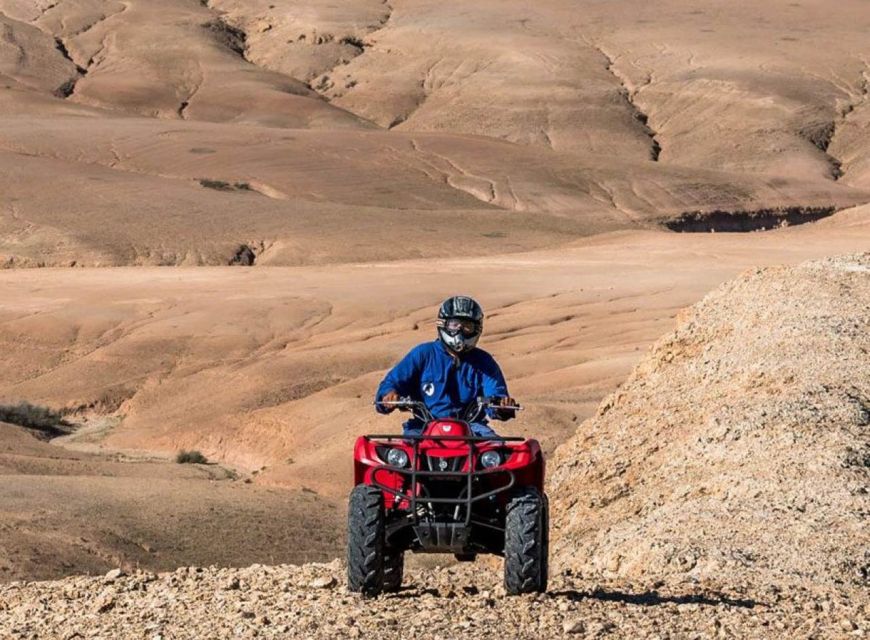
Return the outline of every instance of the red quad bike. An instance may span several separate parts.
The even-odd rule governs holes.
[[[426,424],[420,436],[366,435],[357,439],[354,451],[355,486],[350,495],[348,519],[348,589],[368,595],[398,591],[402,583],[405,551],[454,554],[459,561],[473,561],[478,554],[486,553],[504,556],[504,583],[507,594],[544,592],[547,588],[549,532],[548,500],[544,490],[545,465],[539,443],[533,439],[501,437],[495,440],[473,436],[469,425],[495,403],[491,398],[477,398],[458,419],[434,419],[425,404],[407,398],[388,404],[412,413]]]

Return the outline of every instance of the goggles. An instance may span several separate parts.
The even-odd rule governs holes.
[[[480,324],[472,320],[466,319],[452,318],[440,321],[441,328],[450,335],[456,335],[460,333],[468,337],[471,337],[478,334],[480,329]]]

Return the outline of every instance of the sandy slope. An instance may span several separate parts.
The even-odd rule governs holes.
[[[536,432],[550,446],[564,438],[627,373],[648,343],[669,326],[674,313],[738,271],[753,264],[790,262],[867,247],[869,231],[866,208],[840,214],[816,224],[751,235],[624,233],[587,240],[571,248],[510,256],[287,269],[202,269],[34,270],[0,273],[0,288],[6,301],[2,313],[2,388],[3,397],[123,415],[123,423],[107,435],[108,446],[171,452],[183,447],[197,447],[214,457],[249,470],[270,467],[262,478],[298,486],[301,482],[337,497],[345,494],[351,441],[359,432],[384,429],[389,422],[370,411],[371,393],[384,369],[415,343],[433,338],[432,315],[438,301],[458,288],[478,294],[490,314],[482,345],[499,357],[516,393],[530,408],[511,429]]]
[[[340,552],[335,533],[344,518],[334,504],[312,493],[263,488],[250,485],[216,465],[180,465],[153,457],[106,456],[70,450],[40,441],[19,427],[0,423],[0,474],[4,488],[0,514],[0,580],[52,578],[73,573],[102,573],[117,566],[168,569],[190,563],[244,566],[254,562],[299,562],[330,559]]]
[[[680,0],[652,3],[631,0],[619,3],[503,0],[459,4],[420,0],[357,2],[356,11],[332,9],[328,3],[312,3],[300,14],[291,3],[213,0],[212,6],[227,11],[229,20],[250,31],[249,58],[262,65],[308,79],[336,104],[385,126],[411,130],[443,130],[476,133],[559,149],[642,159],[657,157],[661,162],[701,168],[730,168],[812,178],[832,174],[839,159],[825,153],[832,139],[841,150],[868,149],[847,131],[866,113],[867,42],[868,15],[861,2],[842,3],[832,12],[825,3],[743,2],[688,4]],[[362,43],[356,50],[334,46],[349,36]],[[331,53],[332,69],[324,69]],[[840,168],[848,174],[851,162]]]
[[[870,190],[824,180],[810,181],[793,177],[732,173],[663,165],[634,159],[583,157],[483,138],[420,133],[286,131],[274,128],[119,117],[98,118],[66,115],[47,117],[13,116],[0,121],[0,160],[7,183],[0,248],[6,266],[229,264],[242,244],[251,248],[261,265],[286,265],[437,256],[452,252],[493,254],[554,245],[604,231],[644,227],[697,210],[750,211],[768,208],[842,207],[870,200]]]

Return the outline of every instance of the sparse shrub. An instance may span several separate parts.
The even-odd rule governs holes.
[[[68,427],[69,423],[64,420],[63,414],[48,407],[35,405],[28,402],[21,402],[16,405],[0,405],[0,421],[54,434],[66,433],[64,427]]]
[[[203,23],[201,26],[212,33],[218,42],[240,56],[244,56],[246,44],[246,36],[245,32],[238,28],[227,23],[220,19],[216,19]]]
[[[343,44],[345,44],[361,49],[365,48],[364,42],[358,36],[349,35],[344,37],[339,41]]]
[[[222,191],[230,191],[234,189],[228,182],[220,180],[204,179],[199,180],[200,185],[206,188]]]
[[[182,450],[177,453],[175,460],[177,464],[207,464],[208,462],[207,458],[198,450]]]
[[[199,183],[203,187],[216,190],[229,192],[234,191],[253,191],[253,189],[249,183],[245,182],[240,182],[230,183],[222,180],[204,179],[199,179]]]

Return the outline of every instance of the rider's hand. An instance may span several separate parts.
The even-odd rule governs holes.
[[[395,410],[397,406],[391,405],[386,405],[382,403],[387,402],[396,402],[400,400],[400,395],[394,390],[390,390],[382,396],[380,400],[381,406],[385,412],[389,413]]]
[[[496,417],[503,420],[515,417],[516,413],[516,409],[510,408],[499,408],[502,407],[512,407],[517,406],[516,400],[509,396],[494,399],[493,405]]]

